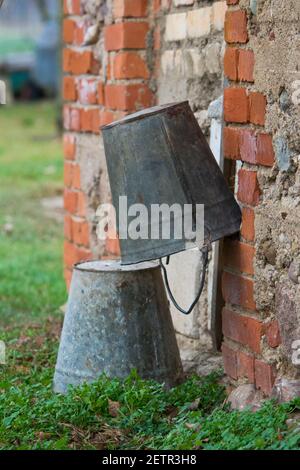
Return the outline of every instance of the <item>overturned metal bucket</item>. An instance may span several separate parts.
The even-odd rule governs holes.
[[[174,330],[159,265],[155,262],[141,263],[137,265],[124,266],[118,261],[94,261],[84,262],[75,266],[71,286],[67,310],[64,322],[54,377],[54,391],[65,394],[69,385],[78,385],[84,382],[94,382],[103,372],[111,377],[126,378],[132,369],[136,369],[141,378],[153,379],[170,387],[179,382],[182,376],[182,367]]]

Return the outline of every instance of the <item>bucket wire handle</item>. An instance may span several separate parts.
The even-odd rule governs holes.
[[[206,272],[207,267],[208,263],[208,251],[209,251],[208,247],[201,248],[202,256],[202,271],[200,283],[198,291],[195,299],[188,309],[185,310],[179,306],[171,291],[169,283],[167,270],[161,258],[160,259],[160,265],[162,269],[165,283],[166,289],[173,304],[180,312],[186,315],[190,314],[197,303],[200,297],[204,287]],[[167,256],[166,264],[169,264],[169,260],[170,256]]]

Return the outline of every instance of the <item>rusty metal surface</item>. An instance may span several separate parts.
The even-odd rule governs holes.
[[[181,205],[188,204],[205,204],[205,242],[218,240],[239,230],[241,221],[241,211],[220,170],[201,130],[187,102],[179,103],[146,109],[102,128],[106,157],[111,188],[118,221],[119,196],[128,196],[128,206],[137,203],[144,203],[149,210],[152,204],[166,204],[170,206],[176,203]],[[145,239],[133,240],[129,239],[120,239],[122,263],[129,264],[158,258],[186,249],[186,240],[162,239],[157,240]]]
[[[181,379],[182,369],[179,353],[159,265],[155,263],[147,263],[132,267],[121,266],[120,261],[96,261],[81,263],[75,267],[69,296],[68,305],[63,327],[54,378],[54,391],[65,393],[69,385],[78,385],[86,381],[93,382],[104,372],[107,376],[125,378],[134,367],[142,378],[152,378],[171,387]]]

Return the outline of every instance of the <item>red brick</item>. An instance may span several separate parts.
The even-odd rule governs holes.
[[[65,189],[64,192],[64,206],[65,210],[73,214],[74,214],[77,212],[78,202],[78,194],[80,193],[67,189]]]
[[[256,387],[260,389],[268,396],[270,396],[272,392],[273,387],[275,380],[275,376],[273,366],[266,363],[257,359],[255,359],[255,381]]]
[[[63,140],[63,147],[64,155],[65,159],[69,160],[73,160],[75,159],[76,151],[76,140],[75,136],[69,134],[65,134]]]
[[[225,41],[229,43],[245,43],[248,41],[247,22],[247,16],[246,11],[238,10],[233,11],[226,11],[225,18],[225,23],[224,27],[225,35]]]
[[[241,351],[237,351],[237,373],[238,377],[247,377],[250,383],[254,383],[255,379],[254,370],[254,357],[247,354]]]
[[[77,93],[76,84],[74,77],[66,76],[63,79],[63,97],[65,101],[76,101],[77,97]]]
[[[73,179],[73,163],[69,162],[65,162],[64,165],[64,185],[67,187],[72,187]]]
[[[249,82],[254,82],[254,55],[253,51],[249,50],[245,50],[241,49],[239,52],[238,65],[238,76],[239,80]]]
[[[149,28],[148,23],[144,22],[128,22],[126,23],[120,23],[108,26],[105,27],[105,46],[107,51],[117,50],[124,49],[146,49],[146,39],[147,33]]]
[[[72,233],[74,242],[78,244],[79,245],[83,245],[87,247],[89,246],[89,226],[87,221],[73,218],[72,221]]]
[[[71,60],[72,50],[67,48],[64,48],[63,51],[63,71],[66,72],[71,72]]]
[[[100,66],[98,61],[94,57],[93,52],[88,50],[81,52],[68,49],[65,53],[64,63],[66,68],[65,70],[70,72],[76,75],[88,74],[89,73],[98,74]]]
[[[239,49],[231,47],[227,47],[225,51],[224,58],[224,72],[225,76],[231,80],[237,81],[238,77],[238,67]]]
[[[83,44],[84,42],[85,35],[87,30],[90,25],[90,23],[86,21],[77,21],[75,24],[75,26],[73,36],[73,43],[78,46]]]
[[[142,78],[147,79],[149,76],[149,72],[147,66],[145,62],[137,53],[131,52],[123,52],[116,55],[114,61],[113,67],[115,79],[123,79]]]
[[[76,24],[72,19],[64,19],[63,22],[63,39],[65,43],[73,43]]]
[[[276,320],[270,322],[265,325],[265,333],[268,344],[270,347],[274,348],[278,347],[281,343],[281,339],[278,321]]]
[[[98,85],[98,104],[103,105],[104,105],[104,84],[101,82],[99,82]]]
[[[86,211],[87,213],[86,206],[86,195],[82,192],[78,192],[77,195],[77,201],[76,214],[80,217],[86,217]]]
[[[96,108],[87,109],[81,109],[81,130],[84,132],[100,133],[100,115],[99,110],[100,109]]]
[[[224,261],[225,265],[244,273],[252,275],[254,273],[253,268],[253,260],[255,255],[255,251],[254,247],[245,243],[234,240],[230,240],[229,238],[225,240],[224,251]]]
[[[114,232],[109,232],[108,231],[107,236],[105,243],[105,248],[106,252],[115,256],[120,256],[120,245],[118,237],[116,233]]]
[[[250,118],[250,122],[254,124],[263,125],[265,124],[266,102],[266,99],[264,95],[260,93],[256,92],[251,92],[249,95],[249,100]]]
[[[64,235],[67,240],[72,241],[72,219],[70,215],[65,215],[64,220]]]
[[[254,164],[256,163],[257,149],[257,144],[255,132],[251,130],[242,130],[240,133],[240,156],[242,161]]]
[[[80,15],[81,13],[81,0],[64,0],[64,14],[69,15]]]
[[[254,206],[256,206],[259,202],[260,192],[257,177],[257,171],[252,171],[241,169],[238,174],[238,192],[237,196],[240,202]]]
[[[159,13],[161,6],[161,0],[153,0],[152,5],[154,15],[157,15]]]
[[[239,0],[227,0],[227,5],[235,5],[239,3]]]
[[[268,134],[262,133],[261,133],[257,135],[257,158],[256,156],[257,163],[266,166],[273,166],[275,158],[272,141],[272,136]]]
[[[125,111],[132,111],[150,106],[153,104],[153,94],[147,86],[143,84],[134,84],[130,85],[107,85],[105,88],[105,104],[107,108],[113,109],[117,109]]]
[[[113,0],[113,14],[115,18],[132,17],[145,17],[147,14],[147,0]]]
[[[230,122],[244,123],[248,122],[249,118],[249,108],[248,97],[245,89],[241,88],[226,88],[224,91],[224,117],[225,121]]]
[[[100,129],[101,127],[109,124],[114,121],[114,114],[112,111],[106,110],[102,110],[104,111],[100,111],[99,118],[99,125]]]
[[[91,260],[93,256],[91,251],[88,249],[84,247],[75,247],[77,248],[76,252],[77,258],[77,263],[84,261]]]
[[[236,128],[226,127],[223,130],[223,149],[224,157],[229,159],[233,159],[236,160],[240,158],[239,141],[240,143],[240,130]]]
[[[260,353],[261,348],[260,344],[263,331],[263,326],[262,322],[250,317],[236,313],[226,308],[224,308],[222,312],[222,321],[223,335],[237,342],[249,347],[251,350],[257,353]]]
[[[233,350],[223,343],[222,346],[222,352],[224,368],[226,374],[232,378],[236,380],[238,378],[237,371],[237,355],[236,351]]]
[[[250,241],[254,241],[255,235],[255,224],[254,226],[255,219],[255,215],[253,209],[248,208],[244,207],[242,210],[242,220],[241,231],[241,235],[245,240]]]
[[[68,106],[64,106],[63,114],[64,122],[64,127],[66,130],[79,131],[80,131],[80,109],[78,108]]]
[[[69,268],[73,268],[74,264],[78,261],[77,257],[77,253],[76,246],[72,243],[68,241],[65,240],[64,245],[64,265]]]
[[[97,102],[97,92],[98,82],[96,79],[92,78],[83,78],[79,80],[78,92],[78,96],[80,103],[85,104],[96,104]]]
[[[79,164],[73,164],[72,182],[72,185],[74,189],[80,189],[81,187],[80,171],[80,167]]]
[[[253,280],[248,279],[238,275],[226,272],[223,272],[222,281],[222,291],[225,302],[232,303],[230,304],[241,306],[247,309],[254,311],[256,310],[256,305],[254,299],[254,291]]]
[[[161,34],[160,27],[158,24],[154,30],[153,37],[153,41],[154,49],[155,51],[159,51],[161,48]]]
[[[71,285],[72,275],[72,270],[68,269],[65,269],[64,272],[64,277],[66,285],[67,291],[69,291]]]

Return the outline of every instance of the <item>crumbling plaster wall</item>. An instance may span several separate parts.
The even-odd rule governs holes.
[[[286,375],[291,378],[300,377],[300,368],[292,364],[292,342],[300,339],[300,168],[299,163],[300,153],[300,4],[298,0],[283,2],[276,0],[258,0],[250,27],[258,33],[249,38],[255,54],[255,83],[258,89],[267,96],[266,130],[273,135],[276,164],[272,169],[259,170],[258,177],[262,201],[257,210],[255,227],[256,235],[255,287],[257,308],[262,310],[266,315],[278,320],[282,343],[276,352],[266,348],[265,354],[273,355],[276,362],[278,376]]]

